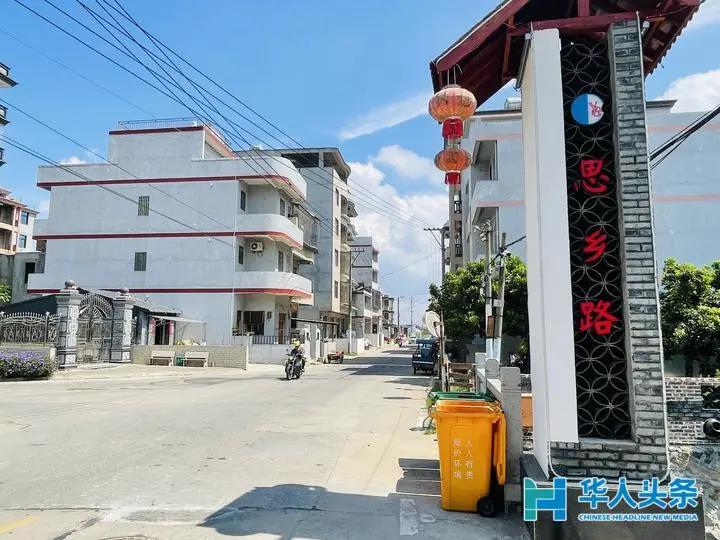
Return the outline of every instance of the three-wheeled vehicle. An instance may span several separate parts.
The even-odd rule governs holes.
[[[439,347],[437,339],[417,339],[417,349],[413,352],[412,361],[413,373],[416,374],[420,370],[426,372],[435,373],[437,364]]]

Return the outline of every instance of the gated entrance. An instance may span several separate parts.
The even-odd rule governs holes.
[[[110,349],[112,341],[112,328],[113,306],[105,297],[92,293],[85,293],[82,297],[79,308],[79,314],[77,336],[77,362],[107,362],[110,358]]]
[[[54,344],[57,333],[57,316],[48,314],[42,315],[30,312],[11,313],[5,317],[0,314],[0,344],[4,345],[21,344]]]

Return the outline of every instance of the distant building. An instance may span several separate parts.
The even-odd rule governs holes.
[[[498,250],[499,233],[506,232],[508,243],[525,235],[523,156],[519,101],[515,99],[507,103],[504,110],[478,112],[467,121],[463,146],[472,155],[472,166],[462,173],[462,184],[449,192],[449,266],[453,270],[467,262],[482,259],[485,249],[483,227],[490,222],[493,232],[490,236],[492,254]],[[720,166],[720,118],[716,118],[691,136],[673,153],[652,170],[653,202],[657,269],[662,270],[666,257],[674,257],[683,262],[706,264],[720,257],[716,248],[720,231],[720,184],[716,178]],[[675,101],[651,101],[646,104],[650,149],[654,149],[697,119],[703,113],[675,113],[671,111]],[[521,242],[511,247],[511,252],[525,258],[525,244]]]
[[[45,272],[30,275],[29,293],[53,294],[71,277],[84,289],[117,290],[126,286],[135,297],[151,296],[152,301],[178,309],[183,315],[205,323],[200,336],[185,335],[214,344],[235,343],[237,334],[249,333],[287,340],[291,332],[291,319],[301,303],[313,304],[313,282],[298,273],[314,255],[314,214],[302,210],[306,203],[306,181],[290,160],[285,157],[236,153],[213,127],[196,120],[152,122],[123,122],[109,135],[108,163],[39,167],[37,185],[51,192],[48,220],[37,220],[35,238],[46,243]]]
[[[397,323],[395,319],[395,307],[394,309],[395,298],[386,295],[382,295],[382,324],[384,337],[393,338],[397,337],[398,332]]]
[[[33,237],[33,230],[36,217],[38,212],[12,197],[9,190],[0,188],[0,282],[10,286],[12,293],[12,302],[18,302],[31,298],[27,293],[28,276],[43,266],[43,253],[36,251],[36,243]]]
[[[347,183],[351,170],[338,149],[328,147],[324,148],[280,149],[265,151],[290,160],[307,183],[307,207],[316,214],[319,220],[317,231],[317,254],[314,264],[302,267],[298,272],[313,282],[314,304],[302,306],[298,311],[298,319],[320,322],[321,331],[328,337],[345,335],[349,322],[349,278],[350,244],[355,236],[355,230],[352,220],[357,214],[354,204],[350,199],[350,190]]]
[[[379,250],[374,246],[372,237],[366,236],[358,236],[350,245],[353,254],[352,279],[357,284],[355,288],[353,326],[356,337],[366,337],[374,347],[382,344],[383,337],[382,314],[382,294],[379,284]]]

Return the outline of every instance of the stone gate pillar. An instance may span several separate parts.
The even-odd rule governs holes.
[[[79,307],[81,300],[81,296],[74,281],[69,280],[65,282],[65,288],[60,291],[56,296],[57,308],[57,324],[56,353],[57,362],[60,369],[68,369],[77,367],[77,336],[79,312]]]
[[[110,363],[126,363],[131,361],[131,341],[132,313],[135,299],[129,295],[128,288],[123,288],[119,296],[113,299],[113,313],[110,358]]]

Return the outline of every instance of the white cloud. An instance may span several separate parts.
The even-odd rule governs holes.
[[[372,161],[390,167],[399,177],[417,180],[425,180],[439,185],[443,183],[443,173],[437,169],[431,159],[421,156],[410,150],[404,148],[398,145],[392,145],[381,148],[377,155],[371,158]]]
[[[385,163],[372,159],[364,163],[350,163],[355,181],[363,186],[365,191],[372,193],[396,209],[395,212],[365,207],[363,201],[356,198],[359,216],[354,220],[359,236],[373,236],[373,242],[380,251],[380,285],[384,293],[393,296],[401,295],[406,297],[401,306],[401,322],[406,325],[409,321],[409,296],[415,296],[414,322],[419,322],[427,304],[427,290],[430,282],[438,282],[440,278],[440,253],[439,248],[428,232],[422,231],[423,224],[411,225],[398,220],[412,216],[435,226],[442,226],[448,218],[447,194],[440,192],[419,192],[400,194],[393,186],[386,182],[386,174],[377,166]],[[383,155],[382,149],[377,155]]]
[[[68,156],[70,157],[63,158],[58,162],[62,165],[77,165],[89,163],[85,160],[84,160],[77,156]]]
[[[395,126],[427,113],[428,104],[431,94],[423,93],[405,99],[377,107],[349,121],[339,132],[339,138],[344,141],[366,135]]]
[[[700,7],[698,12],[688,26],[687,25],[686,31],[709,26],[714,24],[720,22],[720,0],[706,0]]]
[[[679,100],[673,109],[674,112],[690,112],[707,111],[717,106],[720,102],[720,69],[699,73],[677,79],[671,83],[668,89],[661,97],[663,99],[675,99]]]

